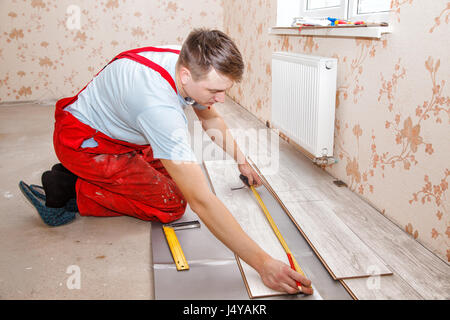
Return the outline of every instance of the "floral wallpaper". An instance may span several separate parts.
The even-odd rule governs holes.
[[[193,28],[198,27],[223,28],[223,11],[222,0],[101,0],[9,0],[0,2],[0,102],[39,100],[52,100],[78,92],[97,72],[119,52],[137,47],[170,44],[180,44]]]
[[[450,61],[449,27],[450,2],[446,0],[425,1],[415,0],[393,0],[390,23],[393,27],[393,33],[385,35],[379,40],[360,38],[330,38],[306,36],[299,37],[268,35],[268,28],[276,25],[277,0],[226,0],[224,4],[224,30],[235,40],[242,51],[247,66],[244,81],[230,90],[228,95],[264,122],[270,121],[271,107],[271,54],[275,51],[285,51],[338,58],[338,71],[334,153],[340,162],[327,168],[332,175],[346,182],[349,188],[364,198],[413,237],[446,261],[450,263],[450,193],[448,189],[450,178]]]
[[[326,169],[334,176],[346,182],[350,189],[359,194],[413,237],[446,261],[450,263],[450,195],[448,188],[450,177],[450,94],[449,83],[450,67],[448,34],[449,28],[450,2],[446,0],[423,1],[419,0],[392,0],[392,14],[389,22],[395,31],[379,40],[367,39],[278,36],[268,34],[268,28],[275,25],[277,0],[102,0],[98,1],[78,0],[0,0],[0,102],[39,100],[52,100],[76,93],[116,54],[124,50],[147,45],[180,44],[192,28],[201,26],[222,29],[234,39],[243,53],[246,69],[243,81],[228,92],[231,97],[263,121],[271,120],[271,54],[275,51],[286,51],[338,58],[338,74],[334,153],[340,162]]]

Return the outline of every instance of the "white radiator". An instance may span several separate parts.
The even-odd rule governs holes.
[[[337,59],[281,52],[274,52],[272,56],[272,125],[316,158],[329,157],[333,156],[335,112],[337,65]]]

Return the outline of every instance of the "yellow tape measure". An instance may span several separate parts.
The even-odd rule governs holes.
[[[303,271],[300,267],[286,243],[275,223],[269,212],[267,208],[263,202],[259,194],[252,185],[250,187],[254,194],[264,213],[272,229],[277,237],[279,241],[286,253],[286,254],[290,255],[293,261],[296,271],[305,276],[304,272]]]
[[[174,230],[172,227],[163,225],[163,230],[171,252],[178,271],[187,270],[189,270],[189,266],[186,259]]]

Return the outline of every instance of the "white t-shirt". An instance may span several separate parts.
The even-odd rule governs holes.
[[[187,105],[182,96],[176,93],[167,80],[162,77],[160,73],[146,66],[132,60],[124,58],[116,60],[104,68],[88,85],[79,95],[77,101],[64,109],[68,111],[80,121],[112,138],[140,145],[150,144],[153,150],[154,158],[184,161],[197,161],[190,145],[190,138],[187,119],[183,110]],[[175,81],[175,68],[179,55],[171,52],[143,52],[138,54],[154,62],[166,70]],[[180,50],[180,46],[164,46],[168,48]]]

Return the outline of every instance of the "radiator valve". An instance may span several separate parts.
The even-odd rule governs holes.
[[[334,164],[338,162],[338,160],[333,157],[330,157],[325,156],[318,158],[314,158],[314,160],[313,162],[320,166],[325,166]]]

